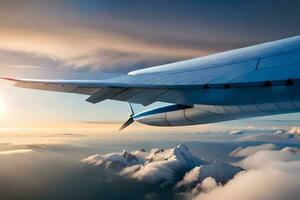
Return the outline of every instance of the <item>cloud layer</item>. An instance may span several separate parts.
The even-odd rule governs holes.
[[[268,143],[270,144],[264,144],[256,146],[249,146],[242,148],[244,147],[240,147],[236,149],[230,153],[230,156],[235,157],[246,157],[251,155],[259,151],[266,150],[275,150],[277,148],[276,145],[272,144]]]
[[[273,142],[281,142],[279,143],[288,142],[292,142],[296,143],[300,141],[300,138],[297,131],[299,129],[296,127],[291,128],[286,130],[282,129],[262,130],[253,130],[255,131],[248,133],[250,134],[245,134],[239,135],[241,136],[237,138],[237,141],[242,142],[251,141],[268,142],[272,143]]]
[[[240,147],[232,152],[229,156],[240,157],[244,158],[235,164],[236,166],[216,161],[211,163],[206,162],[193,156],[185,146],[180,145],[173,149],[161,150],[163,149],[153,149],[149,152],[143,150],[130,152],[124,151],[121,153],[113,153],[101,155],[94,155],[82,160],[83,163],[87,163],[98,167],[112,171],[120,176],[151,184],[158,184],[162,187],[173,187],[174,192],[179,198],[209,200],[215,200],[244,199],[248,200],[267,199],[273,199],[277,200],[288,199],[295,200],[299,197],[300,176],[299,172],[300,168],[300,150],[296,147],[290,147],[280,148],[273,144],[264,144],[264,145]]]
[[[116,173],[117,174],[143,182],[160,184],[161,186],[174,185],[177,190],[182,190],[191,189],[199,183],[200,183],[205,179],[212,176],[216,182],[224,184],[234,176],[234,175],[242,170],[241,168],[232,166],[228,164],[220,162],[216,162],[208,163],[203,160],[198,158],[191,153],[185,145],[178,145],[177,147],[169,149],[152,149],[149,153],[143,150],[130,152],[124,151],[121,153],[111,153],[103,155],[94,155],[81,160],[83,163],[87,163],[101,168],[102,169],[107,169]]]
[[[0,155],[7,155],[18,154],[29,153],[33,151],[32,149],[15,149],[17,150],[12,150],[0,151]]]
[[[168,184],[173,182],[176,178],[176,174],[184,172],[193,168],[193,167],[201,165],[205,163],[205,161],[196,157],[190,153],[186,146],[182,145],[179,145],[173,149],[153,149],[149,152],[146,152],[143,150],[131,152],[124,151],[121,153],[113,153],[102,155],[94,155],[86,158],[82,160],[82,162],[95,165],[103,168],[112,170],[121,175],[129,177],[135,179],[139,181],[144,181],[150,183],[157,183]]]
[[[97,69],[120,67],[130,69],[134,64],[142,67],[205,55],[211,53],[246,46],[252,44],[294,35],[299,33],[299,27],[294,25],[299,21],[298,8],[300,2],[292,2],[288,4],[280,2],[273,2],[271,12],[268,3],[259,2],[261,9],[257,9],[256,3],[238,2],[218,2],[176,1],[171,4],[167,1],[153,1],[145,3],[141,1],[121,1],[93,0],[88,2],[80,0],[44,1],[30,0],[25,2],[21,0],[1,1],[0,8],[0,49],[10,52],[29,54],[37,59],[42,57],[62,66],[71,66],[77,68],[86,67]],[[30,63],[22,63],[27,66]],[[256,15],[252,15],[255,11]]]

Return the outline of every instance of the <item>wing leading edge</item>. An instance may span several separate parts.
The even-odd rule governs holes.
[[[245,82],[222,82],[214,83],[214,82],[195,85],[197,84],[177,85],[162,85],[147,83],[148,82],[141,83],[143,79],[138,83],[139,77],[135,77],[127,76],[126,83],[123,76],[122,80],[117,78],[101,80],[41,80],[25,79],[3,78],[4,79],[15,82],[15,87],[61,92],[81,94],[90,96],[85,101],[92,103],[97,103],[107,99],[148,105],[157,101],[191,106],[195,104],[216,105],[233,105],[237,104],[237,98],[241,99],[240,97],[243,93],[253,91],[258,92],[267,88],[273,93],[281,90],[288,86],[296,86],[300,85],[300,79],[282,75],[283,76],[276,76],[276,79],[255,79],[252,75],[252,80]],[[260,73],[256,73],[257,77],[261,77]],[[253,103],[251,98],[249,100],[249,104]],[[243,102],[243,104],[247,104],[248,102]],[[288,87],[292,89],[293,87]]]
[[[97,103],[104,100],[108,99],[129,102],[135,103],[139,103],[144,105],[148,105],[157,100],[154,98],[160,95],[167,91],[167,89],[163,87],[159,86],[155,87],[150,85],[140,84],[118,83],[118,80],[111,80],[113,81],[105,80],[48,80],[26,79],[22,79],[2,77],[3,79],[15,82],[14,86],[18,87],[32,89],[60,92],[81,94],[90,96],[85,100],[91,103]]]

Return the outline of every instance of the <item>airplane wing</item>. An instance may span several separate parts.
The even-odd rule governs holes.
[[[102,80],[47,80],[27,79],[23,79],[3,77],[1,78],[3,79],[15,82],[15,86],[17,87],[33,89],[61,92],[81,94],[90,96],[85,100],[91,103],[97,103],[107,99],[136,103],[147,105],[159,100],[165,102],[173,102],[172,98],[168,97],[168,95],[162,95],[165,93],[179,93],[183,91],[177,89],[173,86],[169,87],[161,85],[157,85],[136,83],[130,83],[135,79],[129,76],[125,76],[121,78],[108,79]]]
[[[291,85],[296,85],[300,84],[300,37],[296,37],[287,39],[250,47],[185,61],[134,71],[124,76],[101,80],[39,80],[25,79],[3,78],[15,82],[15,86],[19,87],[53,91],[83,94],[90,96],[85,100],[92,103],[97,103],[107,99],[136,103],[147,105],[157,101],[171,103],[186,105],[202,104],[213,105],[224,105],[236,104],[236,99],[243,93],[251,92],[251,88],[274,88],[278,88]]]

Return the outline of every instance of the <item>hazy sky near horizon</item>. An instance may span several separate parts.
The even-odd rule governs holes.
[[[297,35],[300,31],[299,23],[300,2],[295,0],[259,1],[228,1],[206,0],[199,1],[165,0],[142,1],[136,0],[117,0],[113,1],[105,0],[93,0],[89,1],[79,0],[44,1],[32,0],[26,1],[18,0],[0,1],[0,75],[30,78],[57,78],[96,79],[101,72],[120,73],[125,73],[132,70],[210,54],[218,52]],[[13,126],[17,124],[36,124],[48,122],[117,121],[124,121],[127,116],[127,106],[123,103],[109,102],[93,105],[84,101],[85,96],[34,91],[15,88],[9,83],[1,80],[0,101],[1,114],[0,123],[4,126]],[[290,119],[299,118],[297,114]]]

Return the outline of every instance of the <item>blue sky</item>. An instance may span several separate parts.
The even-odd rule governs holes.
[[[126,73],[133,70],[200,56],[291,36],[298,35],[300,31],[298,24],[300,8],[298,1],[236,1],[183,1],[179,0],[145,1],[86,1],[80,0],[70,1],[66,0],[62,1],[12,0],[0,3],[0,70],[1,76],[13,76],[29,78],[53,78],[96,79],[100,77],[99,73]],[[126,103],[106,102],[95,105],[84,102],[85,96],[53,93],[26,90],[15,88],[9,83],[1,81],[0,99],[6,110],[1,116],[1,125],[6,126],[12,126],[16,124],[56,122],[109,121],[123,121],[128,116]],[[296,119],[299,115],[291,115],[292,117],[283,116],[279,118]]]

